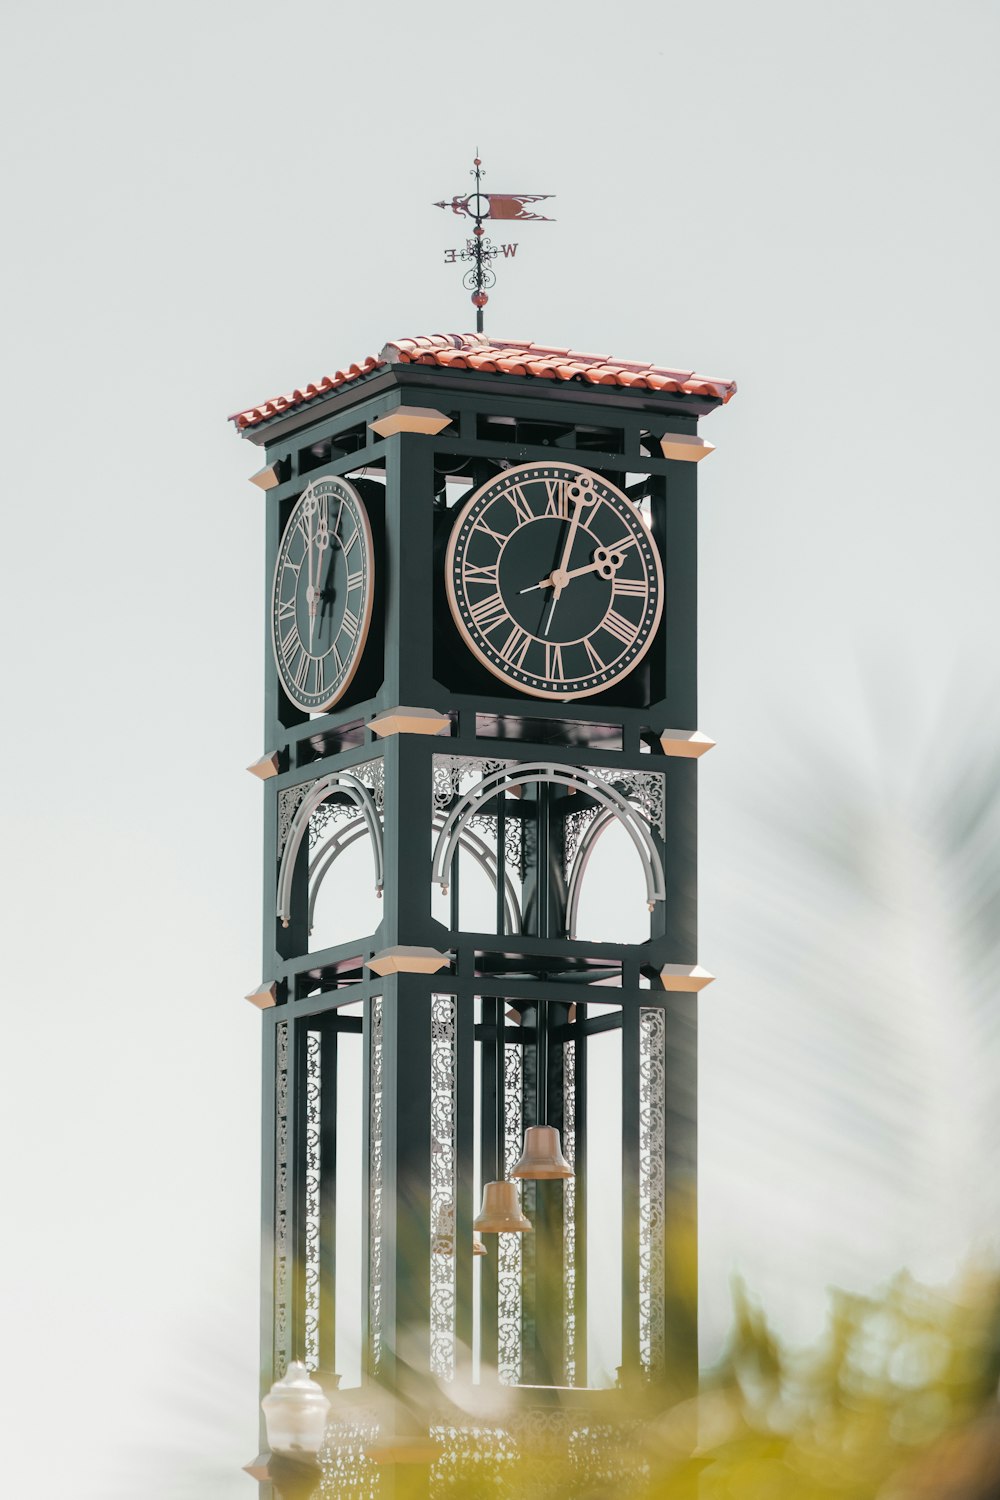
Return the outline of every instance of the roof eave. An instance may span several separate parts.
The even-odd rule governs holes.
[[[544,398],[563,404],[572,403],[698,419],[725,403],[723,398],[702,393],[657,391],[644,387],[592,383],[585,380],[563,380],[533,375],[487,372],[411,362],[383,365],[332,391],[317,396],[290,409],[238,429],[240,435],[262,447],[394,387],[429,388],[495,396],[500,393],[514,397]],[[238,423],[238,415],[230,419]]]

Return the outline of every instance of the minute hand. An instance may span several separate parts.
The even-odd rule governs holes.
[[[575,497],[573,513],[568,534],[558,568],[549,576],[554,590],[543,634],[548,635],[556,605],[569,575],[567,569],[580,521],[582,509],[588,499],[582,491]]]

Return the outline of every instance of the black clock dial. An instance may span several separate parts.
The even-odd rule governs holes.
[[[616,487],[575,464],[526,464],[510,469],[477,492],[461,510],[450,537],[446,562],[446,581],[453,617],[468,646],[488,669],[524,692],[539,697],[569,699],[600,693],[633,669],[646,653],[661,619],[663,602],[662,568],[656,546],[636,507]]]
[[[344,693],[356,671],[367,636],[373,601],[373,551],[370,524],[359,494],[349,482],[336,476],[313,480],[296,503],[282,537],[272,591],[272,639],[276,664],[286,694],[300,709],[319,713],[331,707]]]

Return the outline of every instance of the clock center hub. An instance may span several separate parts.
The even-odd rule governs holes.
[[[597,568],[571,576],[575,571],[593,564],[600,540],[582,524],[578,527],[570,556],[562,560],[568,522],[553,518],[541,518],[518,529],[508,540],[498,561],[498,585],[514,621],[532,635],[559,645],[578,641],[591,634],[605,617],[611,598],[611,582]],[[552,607],[558,589],[558,603]]]

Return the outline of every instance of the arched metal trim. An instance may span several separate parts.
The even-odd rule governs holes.
[[[579,904],[583,880],[591,855],[600,836],[614,820],[614,815],[610,809],[603,809],[598,813],[585,832],[573,862],[567,889],[566,912],[566,926],[567,934],[570,939],[575,939]]]
[[[333,791],[342,792],[358,810],[371,838],[376,876],[376,889],[381,892],[384,882],[384,867],[382,826],[370,788],[346,770],[319,778],[311,787],[297,809],[290,824],[280,864],[277,888],[277,914],[283,925],[288,926],[291,912],[291,891],[296,860],[313,813]]]
[[[493,798],[515,787],[538,783],[556,785],[584,792],[622,824],[636,849],[642,863],[649,906],[665,899],[665,878],[661,859],[646,821],[622,795],[603,781],[592,777],[582,768],[538,762],[511,766],[489,773],[463,795],[449,812],[435,845],[432,866],[432,879],[446,888],[456,845],[469,822]]]
[[[320,887],[339,855],[367,833],[367,824],[363,818],[356,818],[349,823],[335,829],[323,843],[309,866],[310,891],[308,917],[309,932],[313,930],[315,909]],[[460,838],[461,846],[487,875],[495,890],[497,881],[497,861],[489,845],[472,830],[464,829]],[[522,916],[515,886],[505,869],[504,874],[504,898],[508,933],[520,933],[522,929]],[[443,818],[434,818],[434,830],[439,832],[444,822]]]

